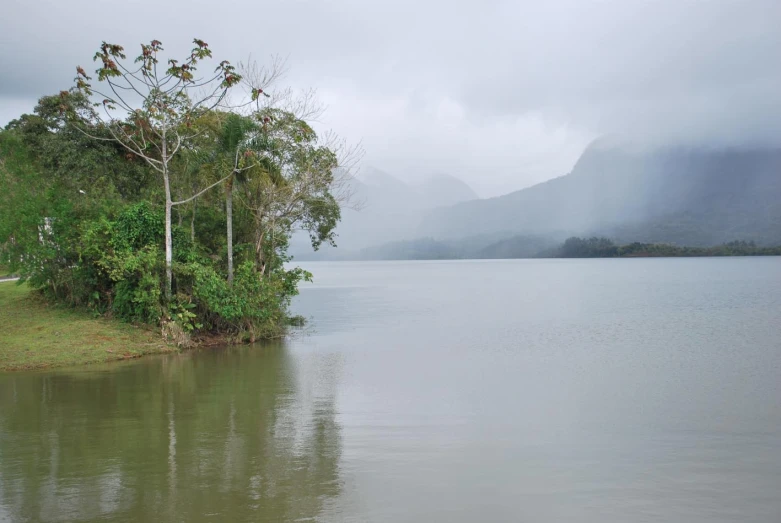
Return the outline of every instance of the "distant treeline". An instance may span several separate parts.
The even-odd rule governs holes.
[[[497,233],[497,235],[484,235],[457,239],[437,240],[429,237],[391,242],[355,251],[332,249],[323,249],[318,253],[314,253],[307,256],[297,256],[296,259],[323,260],[429,260],[474,259],[533,258],[539,253],[551,251],[561,245],[556,240],[535,236],[518,236],[508,237]]]
[[[758,246],[752,241],[735,241],[716,246],[706,247],[690,247],[665,244],[643,243],[636,242],[622,245],[618,245],[608,238],[600,237],[584,238],[570,237],[559,248],[540,254],[540,257],[573,258],[603,258],[626,257],[692,257],[715,256],[756,256],[781,255],[781,246],[771,247],[764,247]]]
[[[752,241],[734,241],[720,245],[703,247],[679,246],[668,244],[635,242],[622,245],[606,237],[593,237],[589,238],[571,237],[560,243],[550,238],[520,235],[498,241],[489,237],[475,237],[458,240],[435,240],[430,238],[393,242],[359,251],[341,251],[326,259],[337,260],[438,260],[463,259],[579,258],[658,257],[752,256],[781,255],[781,246],[770,247],[757,245]]]

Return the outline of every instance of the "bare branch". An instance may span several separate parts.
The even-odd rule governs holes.
[[[340,207],[358,211],[364,208],[366,202],[355,200],[354,180],[359,170],[360,163],[365,153],[361,143],[351,144],[331,131],[323,133],[322,141],[323,145],[333,151],[337,157],[338,167],[334,171],[331,191]]]
[[[123,147],[132,153],[140,157],[156,170],[162,173],[162,169],[160,168],[161,162],[146,155],[140,151],[132,148],[113,133],[109,126],[106,126],[113,138],[108,138],[97,136],[87,132],[78,125],[74,125],[75,129],[82,134],[87,137],[94,140],[118,143]]]
[[[170,153],[170,157],[171,157],[175,156],[179,149],[180,149],[182,142],[181,136],[177,132],[176,134],[176,143],[173,150]]]
[[[211,189],[222,183],[232,176],[235,173],[231,172],[230,174],[224,177],[200,191],[194,195],[184,200],[176,201],[171,203],[172,206],[175,206],[187,203],[197,198]]]
[[[240,61],[237,65],[237,70],[243,79],[240,85],[242,94],[239,101],[229,100],[230,106],[235,109],[251,109],[258,110],[267,103],[271,95],[269,91],[274,84],[284,77],[288,70],[287,59],[276,55],[272,55],[267,65],[261,65],[250,55],[246,62]],[[253,92],[263,94],[254,99]]]
[[[249,96],[253,89],[265,90],[269,88],[277,81],[283,77],[288,71],[287,58],[283,58],[278,55],[272,56],[268,65],[260,65],[250,55],[246,62],[238,62],[237,69],[242,78],[245,89],[245,93]]]

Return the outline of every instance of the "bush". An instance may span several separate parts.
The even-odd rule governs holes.
[[[210,266],[194,263],[178,268],[178,273],[191,275],[192,286],[191,295],[196,305],[196,315],[207,329],[233,333],[250,341],[254,341],[259,338],[269,338],[281,335],[287,322],[287,311],[291,298],[297,294],[297,284],[303,279],[311,280],[311,275],[300,269],[287,271],[279,269],[261,277],[250,260],[240,264],[236,269],[233,283],[229,284],[224,276]]]
[[[233,284],[227,284],[226,204],[218,189],[176,209],[173,227],[173,296],[166,294],[162,189],[154,169],[116,143],[91,140],[63,114],[63,106],[87,102],[66,91],[40,100],[35,115],[24,115],[0,132],[0,262],[51,300],[127,320],[160,326],[164,336],[184,345],[194,332],[214,331],[249,340],[280,335],[290,322],[287,311],[300,281],[311,277],[303,270],[284,270],[289,234],[299,227],[309,231],[314,248],[324,241],[331,241],[340,210],[330,191],[335,154],[316,143],[316,135],[300,121],[287,118],[275,132],[289,133],[293,140],[252,140],[252,150],[243,151],[241,190],[237,190],[232,223],[235,272]],[[171,168],[177,172],[172,188],[177,198],[186,198],[206,176],[214,178],[235,161],[235,143],[227,152],[212,139],[215,124],[220,127],[222,114],[212,113],[193,123],[209,131],[183,148]],[[316,175],[317,184],[300,184],[301,179]],[[268,162],[251,165],[257,155],[268,157]],[[108,132],[99,126],[91,129],[97,135]]]
[[[273,264],[265,276],[258,273],[252,260],[240,263],[236,269],[233,284],[229,284],[221,268],[221,260],[214,260],[200,253],[191,242],[186,232],[177,227],[174,231],[174,297],[167,304],[164,295],[165,274],[162,213],[143,202],[126,208],[112,220],[104,217],[89,224],[80,236],[78,261],[69,274],[73,281],[72,304],[86,304],[98,312],[107,312],[128,321],[160,325],[164,336],[180,345],[187,345],[191,334],[208,331],[232,334],[236,339],[252,340],[280,336],[288,322],[287,312],[290,300],[297,292],[297,284],[303,279],[311,279],[311,275],[300,269],[285,271],[280,263]]]

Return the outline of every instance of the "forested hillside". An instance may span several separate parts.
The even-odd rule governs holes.
[[[736,240],[751,240],[763,244],[781,244],[781,149],[733,149],[643,148],[597,141],[585,151],[570,174],[501,197],[467,202],[432,211],[422,222],[416,235],[442,239],[506,231],[518,234],[566,235],[599,233],[627,241],[670,242],[685,245],[713,245]]]

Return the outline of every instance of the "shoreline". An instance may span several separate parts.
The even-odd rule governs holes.
[[[29,287],[12,283],[13,279],[0,280],[0,346],[0,372],[31,371],[135,359],[148,355],[177,353],[181,350],[163,341],[159,333],[113,319],[94,316],[88,312],[49,304],[34,295]]]
[[[195,335],[187,346],[180,347],[163,339],[158,328],[128,323],[118,319],[93,315],[88,311],[47,303],[26,286],[9,284],[20,278],[0,278],[0,325],[4,326],[0,331],[0,373],[49,370],[123,361],[154,355],[174,354],[192,350],[232,346],[245,344],[234,336],[225,334],[203,333]]]

